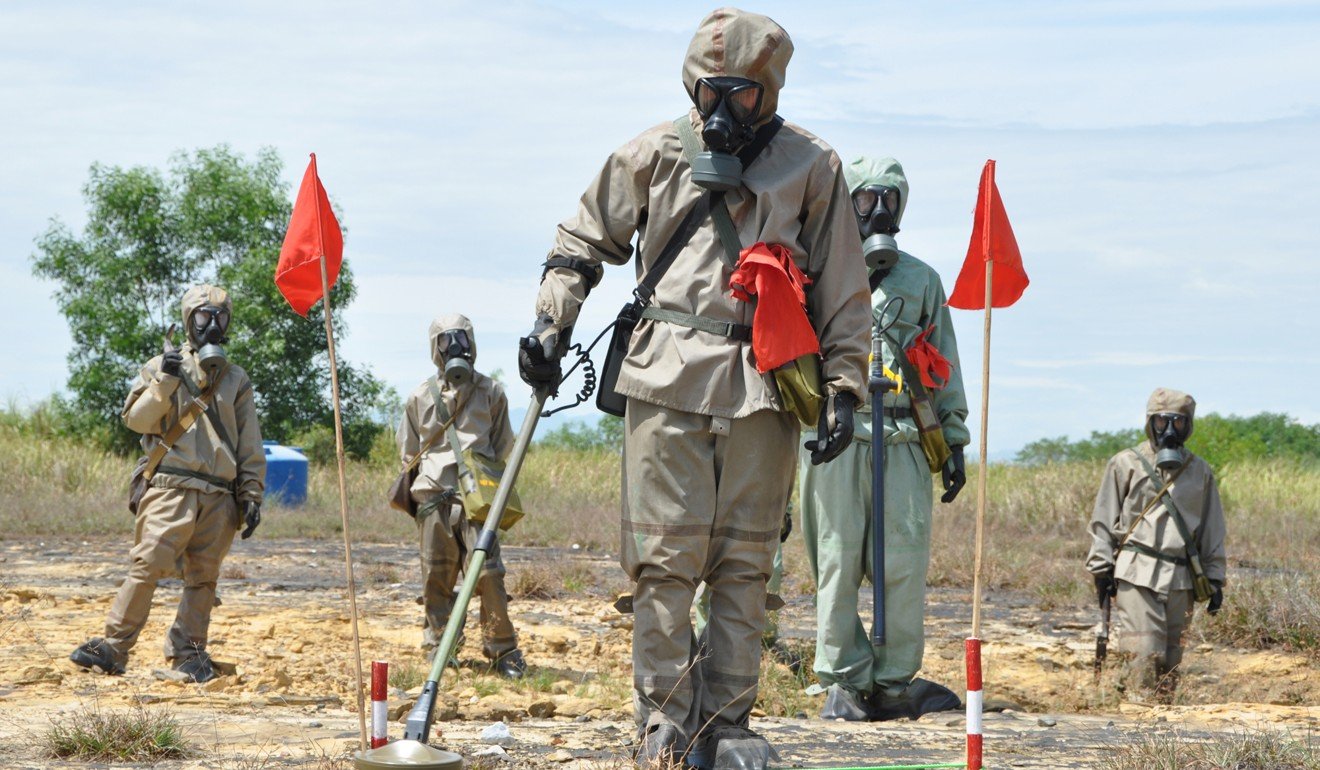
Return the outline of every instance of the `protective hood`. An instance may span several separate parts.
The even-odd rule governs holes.
[[[895,187],[900,191],[899,206],[894,223],[895,227],[900,226],[902,217],[908,201],[909,186],[901,164],[893,157],[885,157],[878,160],[863,156],[854,161],[844,169],[845,180],[850,195],[864,187],[872,185]]]
[[[193,312],[199,308],[208,305],[213,305],[227,311],[232,315],[232,302],[228,293],[223,289],[212,285],[203,284],[190,287],[182,297],[181,306],[183,327],[186,333],[191,329],[190,318]],[[190,333],[188,341],[192,341]]]
[[[1156,414],[1163,413],[1175,413],[1185,415],[1188,422],[1188,439],[1192,434],[1194,427],[1195,400],[1188,394],[1180,391],[1164,388],[1156,388],[1150,397],[1146,409],[1145,431],[1153,448],[1155,444],[1155,438],[1152,433],[1151,422],[1151,417]]]
[[[793,51],[793,45],[786,31],[770,18],[734,8],[721,8],[710,13],[700,24],[689,46],[682,71],[683,83],[689,95],[694,93],[697,80],[704,77],[743,77],[761,84],[764,90],[760,111],[755,120],[758,125],[770,119],[777,111],[778,95],[785,81],[786,68]]]
[[[442,314],[434,319],[429,327],[429,337],[431,356],[436,366],[443,371],[445,365],[445,361],[439,349],[440,339],[444,333],[454,330],[461,330],[465,332],[470,344],[472,357],[471,362],[475,365],[477,354],[477,349],[472,322],[466,316],[459,314]]]

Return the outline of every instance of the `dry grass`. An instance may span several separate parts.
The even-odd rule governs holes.
[[[1320,770],[1320,749],[1316,745],[1314,736],[1298,737],[1290,733],[1262,729],[1218,735],[1208,740],[1191,739],[1177,730],[1166,732],[1148,732],[1135,741],[1115,746],[1100,766],[1106,770]]]
[[[179,724],[169,712],[138,707],[124,710],[109,710],[93,704],[56,717],[43,737],[44,748],[49,756],[62,759],[74,759],[92,762],[149,762],[186,757],[192,752]]]

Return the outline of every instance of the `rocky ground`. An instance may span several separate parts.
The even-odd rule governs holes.
[[[358,736],[351,630],[343,592],[343,552],[336,541],[256,540],[236,544],[220,580],[223,603],[213,614],[211,652],[228,674],[203,686],[172,680],[158,652],[180,590],[177,580],[161,584],[151,620],[123,678],[81,672],[65,659],[75,645],[100,632],[106,610],[127,565],[127,545],[119,540],[0,540],[0,768],[86,767],[43,756],[42,738],[52,725],[87,709],[166,708],[182,723],[194,748],[194,757],[158,764],[164,768],[345,768]],[[1081,611],[1043,613],[1024,597],[990,596],[985,623],[985,693],[995,712],[986,715],[987,767],[1094,768],[1107,752],[1153,731],[1177,730],[1191,739],[1246,729],[1289,729],[1308,734],[1320,726],[1320,677],[1304,659],[1280,653],[1194,647],[1179,704],[1162,708],[1119,703],[1091,682],[1092,619]],[[629,703],[631,618],[613,610],[610,596],[625,583],[612,556],[561,550],[512,548],[506,553],[514,619],[531,670],[525,682],[509,686],[484,669],[477,634],[469,633],[459,672],[447,672],[434,742],[484,767],[623,768],[633,733]],[[913,722],[858,725],[815,720],[819,705],[781,665],[767,663],[767,682],[753,725],[777,745],[783,768],[960,761],[965,729],[962,714],[950,711]],[[401,717],[426,672],[421,658],[416,553],[412,545],[355,545],[363,658],[387,660],[393,665],[392,716]],[[962,691],[962,644],[970,615],[965,591],[933,591],[926,676]],[[814,616],[810,596],[789,596],[780,623],[789,642],[808,647]],[[483,741],[481,732],[498,720],[508,724],[512,740],[499,747]]]

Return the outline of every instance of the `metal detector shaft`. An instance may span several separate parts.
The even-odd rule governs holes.
[[[425,743],[428,739],[440,680],[465,621],[467,609],[489,552],[497,542],[497,530],[548,395],[545,391],[535,390],[521,429],[512,449],[486,520],[464,571],[464,581],[451,612],[433,661],[432,668],[417,702],[409,713],[405,724],[404,739]]]
[[[874,646],[886,645],[885,621],[886,617],[884,581],[885,569],[884,445],[883,395],[893,383],[884,377],[882,366],[881,335],[877,326],[872,338],[872,361],[869,385],[871,396],[872,476],[872,508],[871,513],[872,543],[873,622],[871,640]]]

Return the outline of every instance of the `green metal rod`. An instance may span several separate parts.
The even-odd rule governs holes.
[[[487,553],[496,541],[496,531],[505,510],[547,397],[547,392],[535,389],[531,403],[510,455],[485,523],[465,569],[464,582],[453,606],[421,695],[406,721],[404,738],[425,743],[428,737],[439,682],[465,622],[467,609],[487,558]]]

